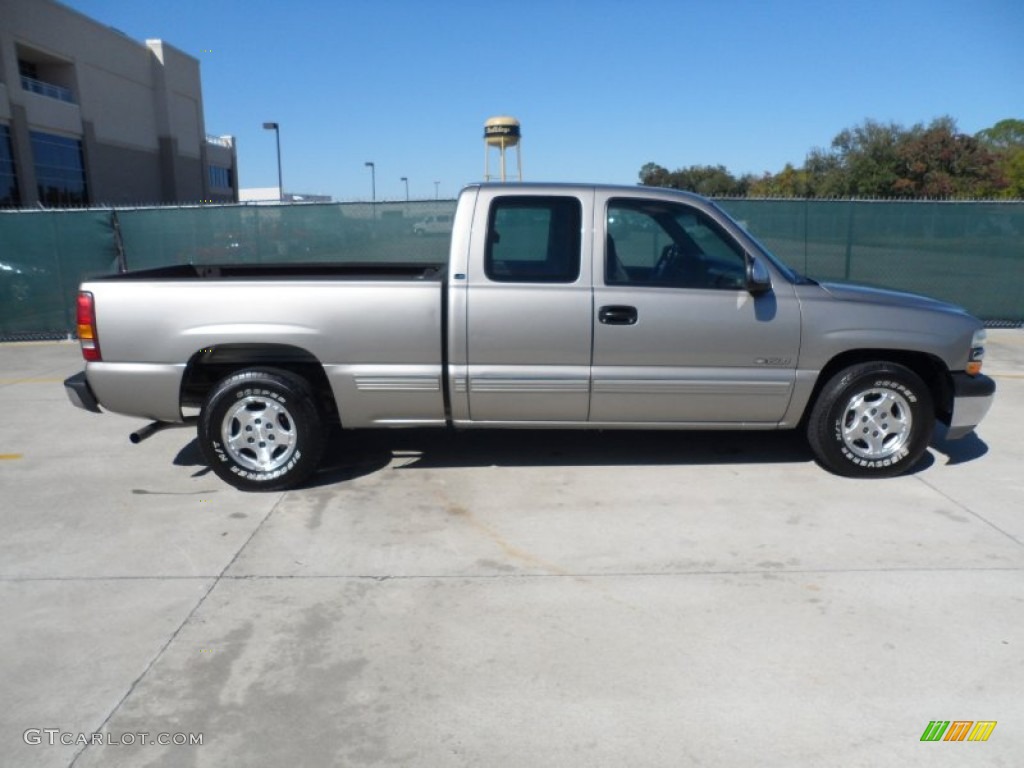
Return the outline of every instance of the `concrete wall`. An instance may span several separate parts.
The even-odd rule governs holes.
[[[160,199],[153,192],[161,188],[161,175],[159,155],[156,151],[98,141],[93,123],[83,123],[85,155],[88,174],[95,188],[91,195],[94,202],[126,203],[155,202]]]

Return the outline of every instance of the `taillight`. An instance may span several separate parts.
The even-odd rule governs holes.
[[[83,358],[87,361],[101,361],[101,355],[96,325],[95,310],[93,293],[86,291],[80,291],[77,300],[77,331],[80,342]]]

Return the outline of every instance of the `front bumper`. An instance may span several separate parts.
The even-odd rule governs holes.
[[[65,391],[71,403],[77,407],[96,413],[102,413],[97,400],[86,378],[85,371],[76,374],[66,379],[64,383]]]
[[[946,437],[951,440],[959,439],[972,432],[988,412],[992,404],[996,387],[994,380],[984,375],[970,376],[965,373],[954,373],[952,377],[953,381],[953,409]]]

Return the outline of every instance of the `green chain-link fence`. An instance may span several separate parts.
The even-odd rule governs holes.
[[[418,202],[239,206],[109,210],[0,212],[0,339],[61,338],[74,333],[74,297],[80,280],[117,271],[122,262],[129,270],[180,263],[357,262],[446,262],[454,200]],[[922,293],[963,305],[991,325],[1024,323],[1024,203],[817,201],[728,199],[718,202],[784,261],[814,278],[852,281]]]

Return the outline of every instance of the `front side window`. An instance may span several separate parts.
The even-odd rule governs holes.
[[[576,281],[580,275],[582,213],[580,201],[574,197],[507,196],[495,199],[490,210],[487,247],[485,257],[485,273],[490,280],[501,282],[551,283],[570,283]]]
[[[741,289],[746,286],[746,263],[744,251],[715,221],[702,212],[683,204],[633,199],[614,199],[609,202],[607,211],[605,281],[608,285],[642,285],[686,288]]]
[[[64,206],[87,205],[88,199],[81,144],[79,140],[33,131],[30,135],[40,202],[50,206]]]

